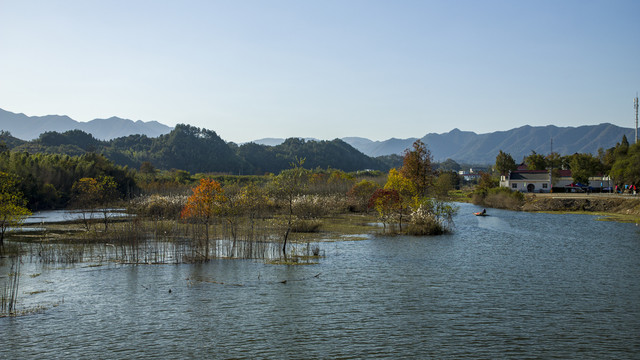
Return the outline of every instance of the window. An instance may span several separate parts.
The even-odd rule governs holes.
[[[512,186],[512,188],[516,189],[517,187],[517,183],[513,183]]]

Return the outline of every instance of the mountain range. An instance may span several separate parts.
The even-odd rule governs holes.
[[[548,154],[552,150],[564,156],[578,152],[596,154],[599,148],[606,149],[612,147],[625,135],[631,142],[634,137],[634,129],[621,127],[607,123],[597,125],[589,125],[577,127],[537,126],[524,126],[509,130],[482,134],[454,129],[447,133],[438,134],[430,133],[420,138],[430,150],[434,161],[438,162],[450,159],[463,163],[480,164],[492,164],[500,150],[510,154],[518,162],[533,151],[540,154]],[[8,131],[16,138],[30,140],[38,138],[42,133],[53,131],[61,133],[73,129],[77,129],[92,135],[98,140],[111,140],[132,135],[142,135],[153,138],[170,133],[174,129],[155,121],[146,122],[129,120],[113,117],[106,119],[97,119],[87,122],[78,122],[66,116],[55,115],[39,116],[30,116],[14,113],[0,109],[0,129]],[[382,141],[375,141],[360,137],[346,137],[341,140],[369,157],[402,154],[417,138],[398,139],[394,138]],[[266,138],[251,142],[263,146],[276,146],[284,143],[286,139]],[[303,139],[309,142],[315,139]]]
[[[154,137],[169,133],[173,128],[155,121],[144,122],[140,120],[136,121],[114,117],[106,119],[96,119],[86,122],[82,122],[76,121],[67,116],[56,115],[36,116],[30,116],[20,113],[15,113],[0,109],[0,129],[8,131],[15,137],[25,140],[32,140],[38,138],[42,133],[53,131],[61,133],[71,130],[80,130],[93,135],[96,139],[103,140],[109,140],[134,134],[139,134]]]
[[[506,131],[501,131],[482,134],[454,129],[447,133],[438,134],[430,133],[419,139],[426,144],[435,162],[440,162],[450,159],[460,162],[475,164],[491,164],[495,162],[495,158],[500,150],[510,154],[518,162],[533,152],[540,154],[547,154],[553,151],[563,155],[568,155],[576,153],[586,153],[597,154],[599,148],[606,149],[612,147],[625,136],[631,141],[635,138],[634,129],[621,127],[607,123],[596,125],[590,125],[577,127],[537,126],[524,126]],[[356,137],[346,137],[341,139],[368,156],[375,157],[394,154],[400,155],[414,143],[418,138],[397,139],[393,138],[382,141],[374,141],[366,138]],[[284,139],[271,139],[267,142],[273,145],[283,142]]]

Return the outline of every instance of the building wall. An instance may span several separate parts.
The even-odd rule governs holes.
[[[531,183],[534,187],[532,192],[550,192],[551,186],[549,181],[522,180],[509,180],[504,183],[503,185],[502,181],[500,186],[508,187],[513,190],[516,190],[522,192],[529,192],[528,187]]]

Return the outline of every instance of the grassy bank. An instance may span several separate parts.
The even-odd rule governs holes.
[[[582,213],[602,216],[604,219],[625,222],[640,222],[640,198],[636,197],[602,194],[530,194],[525,196],[525,201],[520,210],[529,211],[561,213]]]
[[[505,188],[491,188],[489,189],[477,189],[468,195],[471,202],[480,206],[518,211],[561,213],[573,213],[597,215],[606,220],[640,223],[640,197],[600,193],[522,193]],[[458,194],[459,202],[464,198]]]

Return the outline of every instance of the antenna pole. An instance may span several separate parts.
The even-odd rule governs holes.
[[[553,172],[553,139],[551,136],[550,141],[550,155],[549,153],[550,167],[549,177],[550,183],[550,192],[553,192],[553,178],[552,180]]]
[[[636,94],[636,96],[634,99],[635,118],[635,142],[637,145],[638,141],[638,106],[639,108],[638,94]]]

